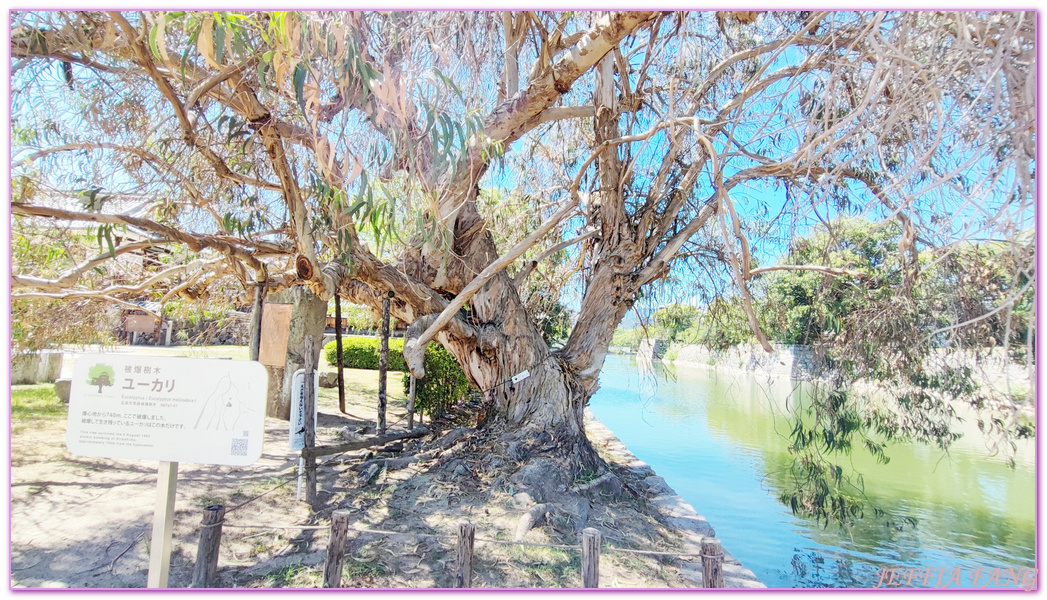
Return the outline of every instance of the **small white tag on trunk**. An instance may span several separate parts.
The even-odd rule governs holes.
[[[511,382],[514,384],[518,383],[523,380],[530,376],[529,370],[525,370],[512,377]]]

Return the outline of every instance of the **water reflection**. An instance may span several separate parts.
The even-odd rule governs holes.
[[[610,357],[601,376],[601,389],[590,404],[594,413],[640,458],[646,461],[711,522],[729,550],[771,587],[865,587],[877,585],[879,568],[1017,568],[1033,566],[1035,488],[1032,441],[1020,443],[1015,458],[1018,467],[1010,469],[1002,457],[988,458],[985,444],[969,431],[947,454],[924,444],[895,444],[889,447],[890,464],[882,465],[862,449],[838,458],[840,465],[863,482],[866,517],[851,527],[826,526],[796,517],[776,499],[792,485],[787,435],[791,429],[790,419],[811,389],[805,384],[777,382],[695,368],[665,368],[659,364],[639,367],[630,358]],[[971,586],[970,578],[965,575],[961,586]]]

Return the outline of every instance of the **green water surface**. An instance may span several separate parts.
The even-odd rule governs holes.
[[[601,389],[590,402],[591,411],[635,454],[653,467],[680,495],[710,521],[727,548],[770,587],[877,587],[883,568],[936,569],[946,573],[937,580],[933,570],[910,580],[910,586],[933,587],[946,584],[956,568],[963,575],[949,587],[983,587],[992,571],[978,572],[974,569],[1012,569],[1013,577],[1034,566],[1035,483],[1034,442],[1020,440],[1015,451],[995,454],[970,417],[956,426],[964,435],[947,453],[925,444],[895,443],[888,448],[889,464],[880,464],[862,448],[839,458],[839,464],[864,481],[865,518],[850,527],[823,524],[794,516],[778,499],[780,491],[790,489],[792,456],[788,452],[791,416],[807,391],[804,384],[774,381],[698,368],[668,368],[658,365],[645,374],[631,358],[611,356],[601,374]],[[1015,467],[1009,467],[1006,457],[1014,457]]]

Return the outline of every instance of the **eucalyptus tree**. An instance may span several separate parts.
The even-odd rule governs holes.
[[[448,348],[516,439],[583,465],[595,460],[583,433],[582,409],[594,392],[615,327],[640,296],[671,275],[693,287],[729,278],[758,340],[768,348],[748,292],[759,256],[784,246],[789,235],[844,214],[900,226],[903,276],[897,295],[905,298],[919,277],[917,252],[979,237],[1028,248],[1016,233],[1032,228],[1034,127],[1034,16],[1028,12],[429,12],[15,12],[11,32],[15,215],[149,230],[159,242],[183,245],[206,261],[219,257],[225,273],[270,291],[293,285],[375,307],[391,291],[393,316],[413,326],[405,354],[412,372],[422,376],[422,349],[432,339]],[[549,346],[522,291],[554,254],[577,292],[577,314],[562,348]],[[61,195],[98,187],[106,194],[144,193],[156,198],[151,218],[123,216],[98,203],[79,210],[36,201],[46,193]],[[87,293],[87,272],[68,287],[16,272],[17,297]],[[513,210],[484,198],[511,199]]]

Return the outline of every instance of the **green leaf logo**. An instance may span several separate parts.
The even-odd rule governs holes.
[[[113,368],[108,365],[100,363],[93,366],[89,369],[87,384],[94,386],[98,386],[98,392],[101,393],[103,386],[113,386],[115,381],[115,374]]]

